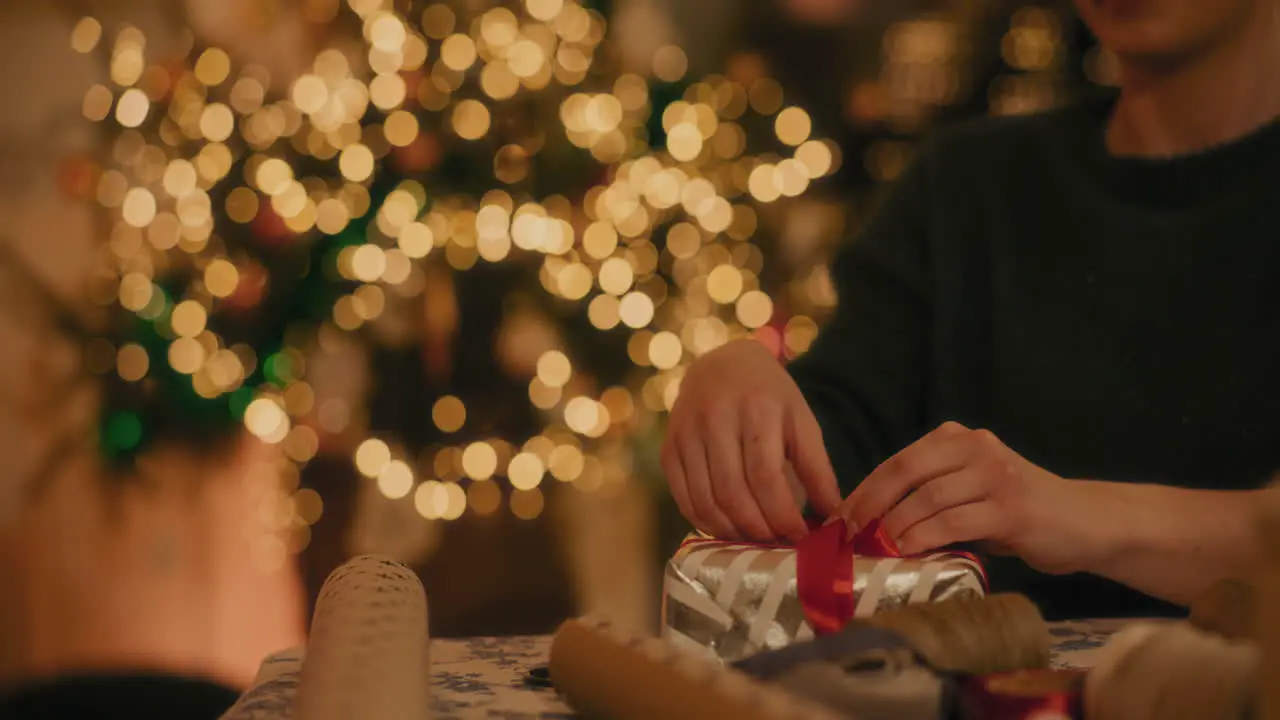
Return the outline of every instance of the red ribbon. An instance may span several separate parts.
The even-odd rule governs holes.
[[[872,558],[898,558],[904,556],[878,520],[873,521],[846,540],[847,526],[843,520],[837,519],[825,525],[811,525],[811,531],[795,545],[797,568],[797,595],[806,618],[817,635],[833,634],[841,630],[853,618],[857,602],[854,586],[854,555]],[[774,544],[728,541],[706,538],[691,538],[681,545],[712,543],[728,546],[744,546],[774,549],[787,547]],[[970,553],[954,553],[974,561],[981,570],[981,565]],[[985,572],[981,578],[986,586]]]
[[[1084,671],[1046,670],[1025,670],[972,678],[961,685],[961,701],[962,717],[966,720],[1060,720],[1082,717],[1081,700],[1085,675]]]
[[[797,591],[804,613],[815,633],[821,635],[838,632],[853,618],[856,606],[854,587],[854,557],[858,554],[868,557],[901,558],[901,552],[877,519],[861,529],[850,539],[846,541],[847,525],[843,520],[837,520],[813,530],[796,544],[797,578]]]

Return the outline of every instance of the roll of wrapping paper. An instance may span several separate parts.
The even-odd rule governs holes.
[[[935,668],[942,671],[981,675],[1049,667],[1051,641],[1048,627],[1035,604],[1020,594],[998,594],[983,598],[957,598],[933,604],[912,605],[885,611],[855,622],[889,630],[901,636]]]
[[[1018,671],[971,678],[963,683],[960,695],[961,714],[965,720],[1069,720],[1080,718],[1085,671],[1040,669]]]
[[[420,581],[406,565],[387,559],[364,556],[353,559],[334,571],[325,582],[318,599],[295,702],[296,716],[299,720],[422,720],[430,716],[427,600]]]
[[[841,716],[819,705],[792,695],[781,688],[757,682],[706,657],[683,651],[660,639],[641,636],[598,618],[586,618],[564,622],[553,638],[550,659],[551,680],[558,691],[581,713],[613,720],[708,720],[712,718],[733,718],[737,720],[838,720]]]
[[[1258,648],[1251,642],[1232,641],[1200,630],[1185,622],[1134,624],[1117,633],[1102,650],[1098,660],[1086,679],[1083,704],[1085,717],[1091,720],[1244,720],[1253,716],[1258,667]]]

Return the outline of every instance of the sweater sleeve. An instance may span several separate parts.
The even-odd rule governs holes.
[[[807,353],[790,363],[789,370],[817,418],[842,492],[847,494],[879,463],[917,438],[924,432],[925,394],[931,319],[931,299],[927,266],[928,156],[922,156],[900,177],[865,229],[838,253],[831,270],[839,302],[832,317],[822,329]]]

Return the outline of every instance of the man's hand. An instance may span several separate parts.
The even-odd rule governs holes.
[[[878,517],[904,553],[924,552],[954,543],[979,540],[1001,554],[1016,554],[1033,567],[1048,573],[1078,572],[1091,562],[1095,544],[1086,525],[1099,522],[1098,513],[1105,513],[1104,484],[1066,480],[1035,465],[1005,446],[994,434],[985,430],[973,430],[948,422],[880,465],[846,499],[837,513],[851,524],[851,532]]]
[[[827,515],[839,505],[839,492],[816,419],[792,379],[760,343],[743,339],[717,349],[695,362],[681,383],[681,392],[671,414],[668,432],[662,451],[662,464],[674,497],[685,517],[700,529],[722,538],[766,541],[783,538],[795,541],[808,532],[786,474],[789,461],[813,508]]]

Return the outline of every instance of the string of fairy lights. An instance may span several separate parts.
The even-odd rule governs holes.
[[[192,46],[184,63],[147,61],[147,39],[132,26],[108,32],[94,18],[82,18],[71,35],[73,49],[107,56],[110,79],[88,90],[82,113],[110,128],[113,140],[95,176],[93,198],[110,217],[110,237],[92,293],[96,302],[126,315],[121,331],[90,343],[91,366],[124,388],[104,414],[102,439],[110,455],[138,452],[167,419],[138,409],[186,390],[199,402],[178,405],[282,447],[295,469],[321,451],[316,391],[307,380],[308,351],[334,332],[353,334],[378,324],[390,303],[427,292],[433,266],[464,273],[481,262],[528,266],[547,294],[579,306],[600,332],[628,332],[626,351],[634,370],[625,384],[598,388],[586,379],[592,362],[559,348],[540,351],[528,381],[527,401],[541,412],[543,430],[528,438],[471,438],[413,458],[394,438],[370,437],[354,444],[354,466],[388,498],[410,502],[425,519],[442,520],[496,512],[505,501],[518,518],[539,517],[547,478],[593,492],[620,486],[631,472],[631,435],[674,404],[687,363],[732,339],[754,333],[788,356],[802,353],[817,333],[817,322],[803,311],[779,319],[773,298],[760,283],[765,257],[754,239],[769,208],[800,197],[844,162],[836,144],[815,136],[806,111],[786,104],[781,85],[758,71],[688,81],[684,52],[668,46],[654,55],[650,76],[598,72],[597,54],[607,40],[605,18],[574,0],[522,0],[474,10],[475,3],[346,0],[362,42],[327,48],[276,98],[269,73],[257,66],[238,67],[221,48]],[[550,99],[558,128],[572,146],[606,169],[577,196],[526,192],[543,142],[506,132],[521,97]],[[444,192],[423,180],[443,146],[468,148],[487,165],[487,186]],[[822,308],[835,301],[823,267],[792,281],[790,306]],[[446,395],[431,407],[432,421],[444,433],[467,438],[468,399]],[[303,532],[322,513],[322,499],[294,483],[285,487],[293,512],[285,523]],[[1046,63],[1033,17],[1007,51],[1030,67]],[[655,107],[654,83],[682,84],[680,98]],[[319,313],[300,310],[295,297],[319,298]],[[246,321],[267,306],[274,308],[271,323]],[[769,138],[750,135],[766,118]]]

